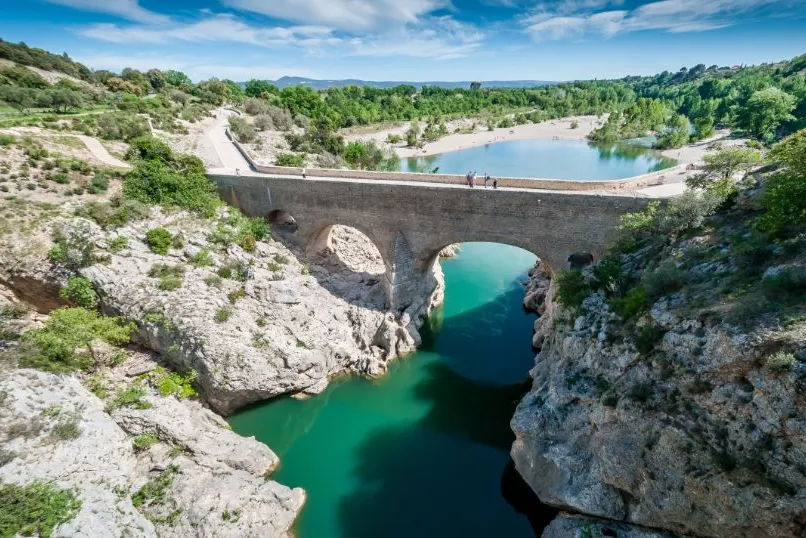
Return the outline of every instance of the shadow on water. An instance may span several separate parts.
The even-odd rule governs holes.
[[[523,382],[497,384],[476,380],[455,370],[454,361],[486,362],[506,360],[513,341],[523,341],[525,348],[520,355],[531,352],[528,339],[523,340],[523,324],[492,338],[482,335],[475,338],[467,330],[501,316],[501,306],[520,308],[523,291],[518,285],[484,306],[456,316],[439,333],[424,327],[422,352],[439,352],[441,360],[426,364],[424,377],[412,388],[415,399],[430,404],[430,411],[415,423],[379,428],[355,449],[356,466],[352,471],[358,485],[341,499],[339,509],[341,535],[351,538],[433,536],[485,537],[489,536],[526,537],[539,534],[557,511],[542,504],[514,470],[508,454],[514,436],[509,427],[509,421],[520,398],[528,389],[524,369],[520,370]],[[461,338],[472,340],[458,345]]]

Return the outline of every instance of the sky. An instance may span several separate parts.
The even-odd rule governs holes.
[[[698,64],[737,65],[776,61],[806,53],[806,0],[0,0],[0,38],[60,53],[65,52],[93,69],[179,69],[196,81],[212,77],[244,81],[252,78],[275,79],[285,75],[327,79],[344,78],[415,81],[498,80],[530,80],[561,81],[652,74]]]

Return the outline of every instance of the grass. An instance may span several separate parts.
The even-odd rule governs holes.
[[[169,465],[167,469],[163,471],[153,479],[148,481],[145,485],[132,496],[132,503],[135,507],[148,506],[163,503],[167,497],[167,492],[174,480],[175,475],[181,472],[178,466],[174,465]]]
[[[52,427],[49,437],[52,441],[64,441],[78,438],[81,434],[81,429],[76,418],[72,418],[74,419],[62,420]]]
[[[162,396],[167,396],[172,395],[181,400],[199,395],[193,384],[197,376],[196,371],[192,369],[184,376],[175,372],[169,372],[164,368],[158,366],[155,370],[148,374],[149,381]]]
[[[232,314],[232,310],[230,308],[222,307],[217,310],[215,316],[215,321],[218,323],[224,323],[229,320]]]
[[[56,136],[51,136],[48,140],[60,145],[61,145],[77,149],[86,149],[85,144],[80,139],[73,136],[58,135]]]
[[[146,433],[135,436],[133,439],[133,445],[136,451],[140,452],[146,450],[160,441],[156,434],[152,433]]]
[[[82,504],[76,497],[74,492],[69,490],[61,490],[43,482],[38,481],[24,486],[12,484],[0,484],[0,537],[11,537],[19,535],[28,536],[36,535],[43,538],[51,536],[56,527],[74,518],[80,509]]]
[[[108,412],[121,407],[131,407],[137,409],[147,409],[152,407],[151,403],[144,399],[147,393],[146,388],[137,383],[133,383],[118,393],[111,402],[107,405],[106,410]]]

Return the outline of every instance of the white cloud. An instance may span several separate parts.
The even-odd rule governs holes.
[[[222,0],[225,4],[236,9],[265,15],[275,18],[306,24],[322,25],[338,30],[351,31],[380,29],[418,22],[421,18],[437,10],[451,7],[449,0],[276,0]]]
[[[276,79],[286,75],[313,77],[314,76],[309,70],[296,67],[267,67],[258,62],[247,65],[220,64],[215,60],[207,58],[189,58],[180,56],[160,55],[156,54],[140,55],[90,54],[78,56],[77,60],[95,69],[104,69],[119,72],[126,67],[130,67],[143,71],[153,68],[164,70],[174,69],[182,71],[196,81],[202,80],[214,77],[239,81],[247,80],[252,78],[267,79]]]
[[[405,56],[443,60],[453,59],[468,56],[477,50],[482,44],[484,35],[474,26],[461,23],[449,17],[438,17],[425,20],[415,28],[406,27],[394,33],[366,38],[356,38],[350,42],[355,55],[362,56]]]
[[[551,7],[541,3],[522,21],[529,33],[537,40],[552,40],[596,35],[609,37],[618,33],[646,30],[659,30],[676,33],[705,31],[733,25],[757,10],[773,7],[783,8],[796,5],[799,0],[662,0],[643,5],[631,11],[618,10],[602,11],[598,10],[623,4],[623,0],[564,0]]]
[[[78,31],[83,36],[114,43],[142,43],[157,44],[178,41],[196,42],[211,41],[242,43],[265,47],[293,45],[311,48],[326,45],[335,45],[343,41],[333,36],[329,29],[317,26],[271,27],[264,28],[251,26],[231,15],[219,14],[188,24],[175,24],[168,26],[122,26],[114,24],[97,24]]]
[[[47,0],[48,2],[82,10],[111,14],[130,20],[145,23],[164,23],[169,21],[168,17],[148,10],[139,5],[139,0]]]

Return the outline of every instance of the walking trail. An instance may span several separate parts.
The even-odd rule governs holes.
[[[111,155],[108,151],[96,138],[84,135],[75,134],[74,136],[82,141],[95,158],[107,165],[117,168],[122,168],[127,169],[132,167],[129,164],[122,161]]]

